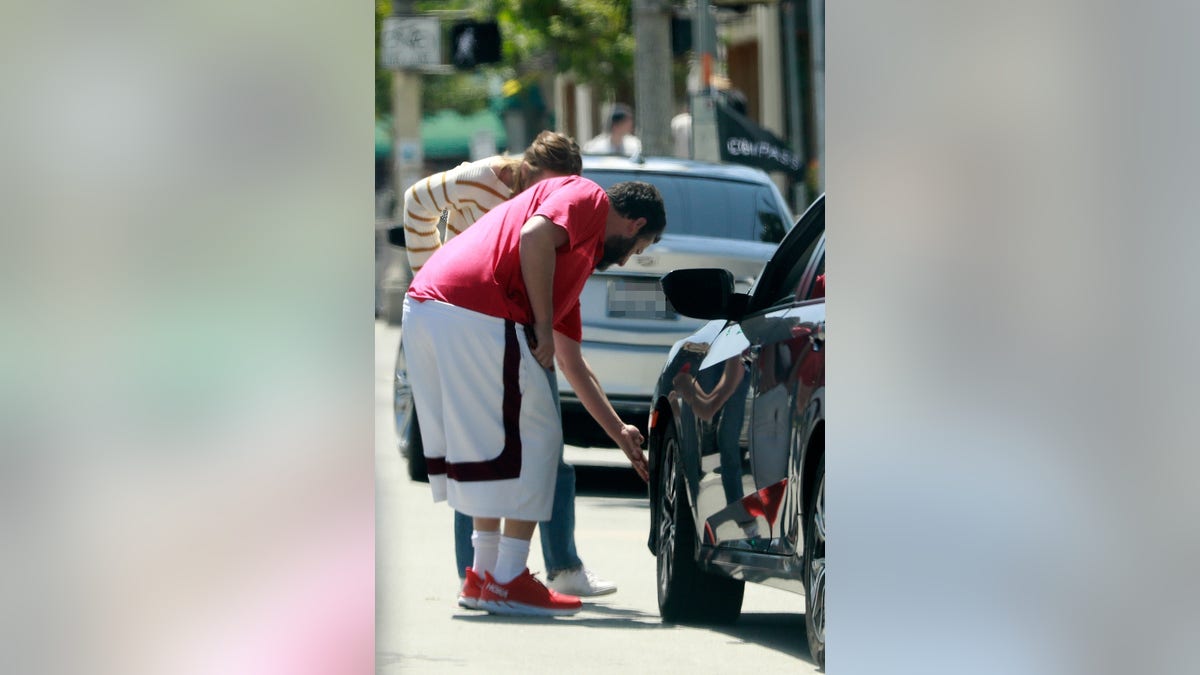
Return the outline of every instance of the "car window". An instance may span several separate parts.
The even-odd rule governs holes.
[[[797,276],[793,297],[794,301],[800,302],[818,298],[823,298],[825,294],[825,285],[824,272],[825,256],[822,250],[815,268],[810,276],[805,276],[802,270]],[[808,256],[801,259],[807,260],[812,256]]]
[[[785,233],[791,216],[780,210],[769,187],[759,184],[689,175],[658,174],[643,172],[585,169],[583,175],[606,189],[619,181],[642,180],[654,184],[662,195],[669,223],[667,233],[717,237],[754,241],[779,242]]]
[[[752,310],[759,310],[790,302],[798,282],[803,274],[806,260],[796,246],[780,248],[770,262],[773,266],[764,272],[753,295]]]
[[[771,296],[767,306],[773,306],[783,304],[789,304],[795,299],[804,276],[805,269],[811,256],[797,255],[782,282]]]
[[[824,254],[821,250],[818,266],[819,270],[810,275],[805,275],[808,264],[813,258],[818,246],[822,243],[820,238],[805,249],[798,257],[795,263],[788,273],[776,297],[771,304],[793,301],[800,301],[810,299],[816,276],[823,273]]]
[[[821,235],[824,230],[824,198],[822,197],[805,212],[796,226],[790,231],[763,270],[752,292],[749,311],[755,312],[781,304],[789,304],[794,300],[798,285],[802,280],[807,266],[822,239]]]

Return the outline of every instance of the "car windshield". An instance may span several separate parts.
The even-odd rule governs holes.
[[[606,189],[620,181],[641,180],[654,184],[662,194],[669,224],[667,233],[728,238],[753,241],[780,242],[790,223],[790,216],[780,211],[769,187],[765,185],[699,176],[585,169],[582,174]]]

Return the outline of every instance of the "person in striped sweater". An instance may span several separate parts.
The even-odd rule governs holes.
[[[497,156],[462,164],[456,168],[421,179],[405,192],[403,221],[406,251],[414,276],[442,245],[475,223],[481,216],[543,178],[581,174],[582,164],[579,147],[574,140],[560,133],[546,130],[537,136],[521,157]],[[572,466],[559,457],[551,520],[538,524],[548,584],[556,590],[583,598],[616,592],[617,586],[585,567],[577,552],[574,534],[575,510],[575,474]],[[476,610],[480,588],[467,588],[467,569],[479,567],[479,556],[494,563],[499,537],[478,537],[474,535],[472,517],[455,512],[455,543],[458,574],[464,581],[464,592],[459,598],[459,605]],[[445,241],[441,237],[438,222],[445,217]]]
[[[562,134],[548,130],[540,133],[521,157],[496,156],[462,164],[453,169],[426,177],[406,190],[404,196],[403,225],[407,255],[414,276],[440,246],[468,227],[484,214],[539,180],[553,176],[576,175],[581,172],[580,150],[573,140]],[[444,213],[446,218],[444,240],[437,224]]]

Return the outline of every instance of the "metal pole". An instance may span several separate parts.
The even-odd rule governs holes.
[[[801,79],[797,41],[796,3],[800,0],[787,0],[780,6],[783,12],[784,38],[786,53],[789,133],[792,149],[798,156],[804,157],[804,133],[800,91]],[[796,184],[793,200],[795,209],[798,214],[808,205],[809,199],[804,182]]]
[[[824,31],[824,0],[809,0],[809,30],[811,49],[811,87],[814,118],[813,123],[814,151],[818,164],[818,189],[823,191],[825,174],[824,151]]]
[[[694,47],[696,51],[700,73],[699,90],[705,91],[710,89],[713,66],[713,61],[715,57],[715,29],[709,0],[696,0],[696,13],[694,21]]]
[[[635,0],[633,10],[633,24],[635,43],[635,102],[636,106],[635,123],[638,135],[642,142],[644,155],[665,156],[671,154],[672,144],[670,126],[672,93],[670,63],[670,5],[662,0]]]
[[[399,68],[393,71],[392,103],[393,115],[393,139],[394,185],[398,202],[402,202],[404,191],[424,176],[423,150],[420,134],[422,98],[422,76],[416,69]],[[415,16],[413,0],[397,0],[393,8],[393,16]]]
[[[719,139],[716,126],[716,114],[713,104],[712,78],[715,52],[715,27],[712,17],[709,0],[696,0],[693,24],[693,47],[695,51],[700,75],[698,91],[691,101],[692,129],[692,155],[693,159],[716,162],[720,161],[719,146]]]

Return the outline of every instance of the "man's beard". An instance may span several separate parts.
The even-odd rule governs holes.
[[[637,243],[637,237],[625,238],[616,235],[606,238],[604,246],[604,252],[600,261],[596,264],[595,269],[599,271],[604,271],[613,264],[621,261],[633,250]]]

